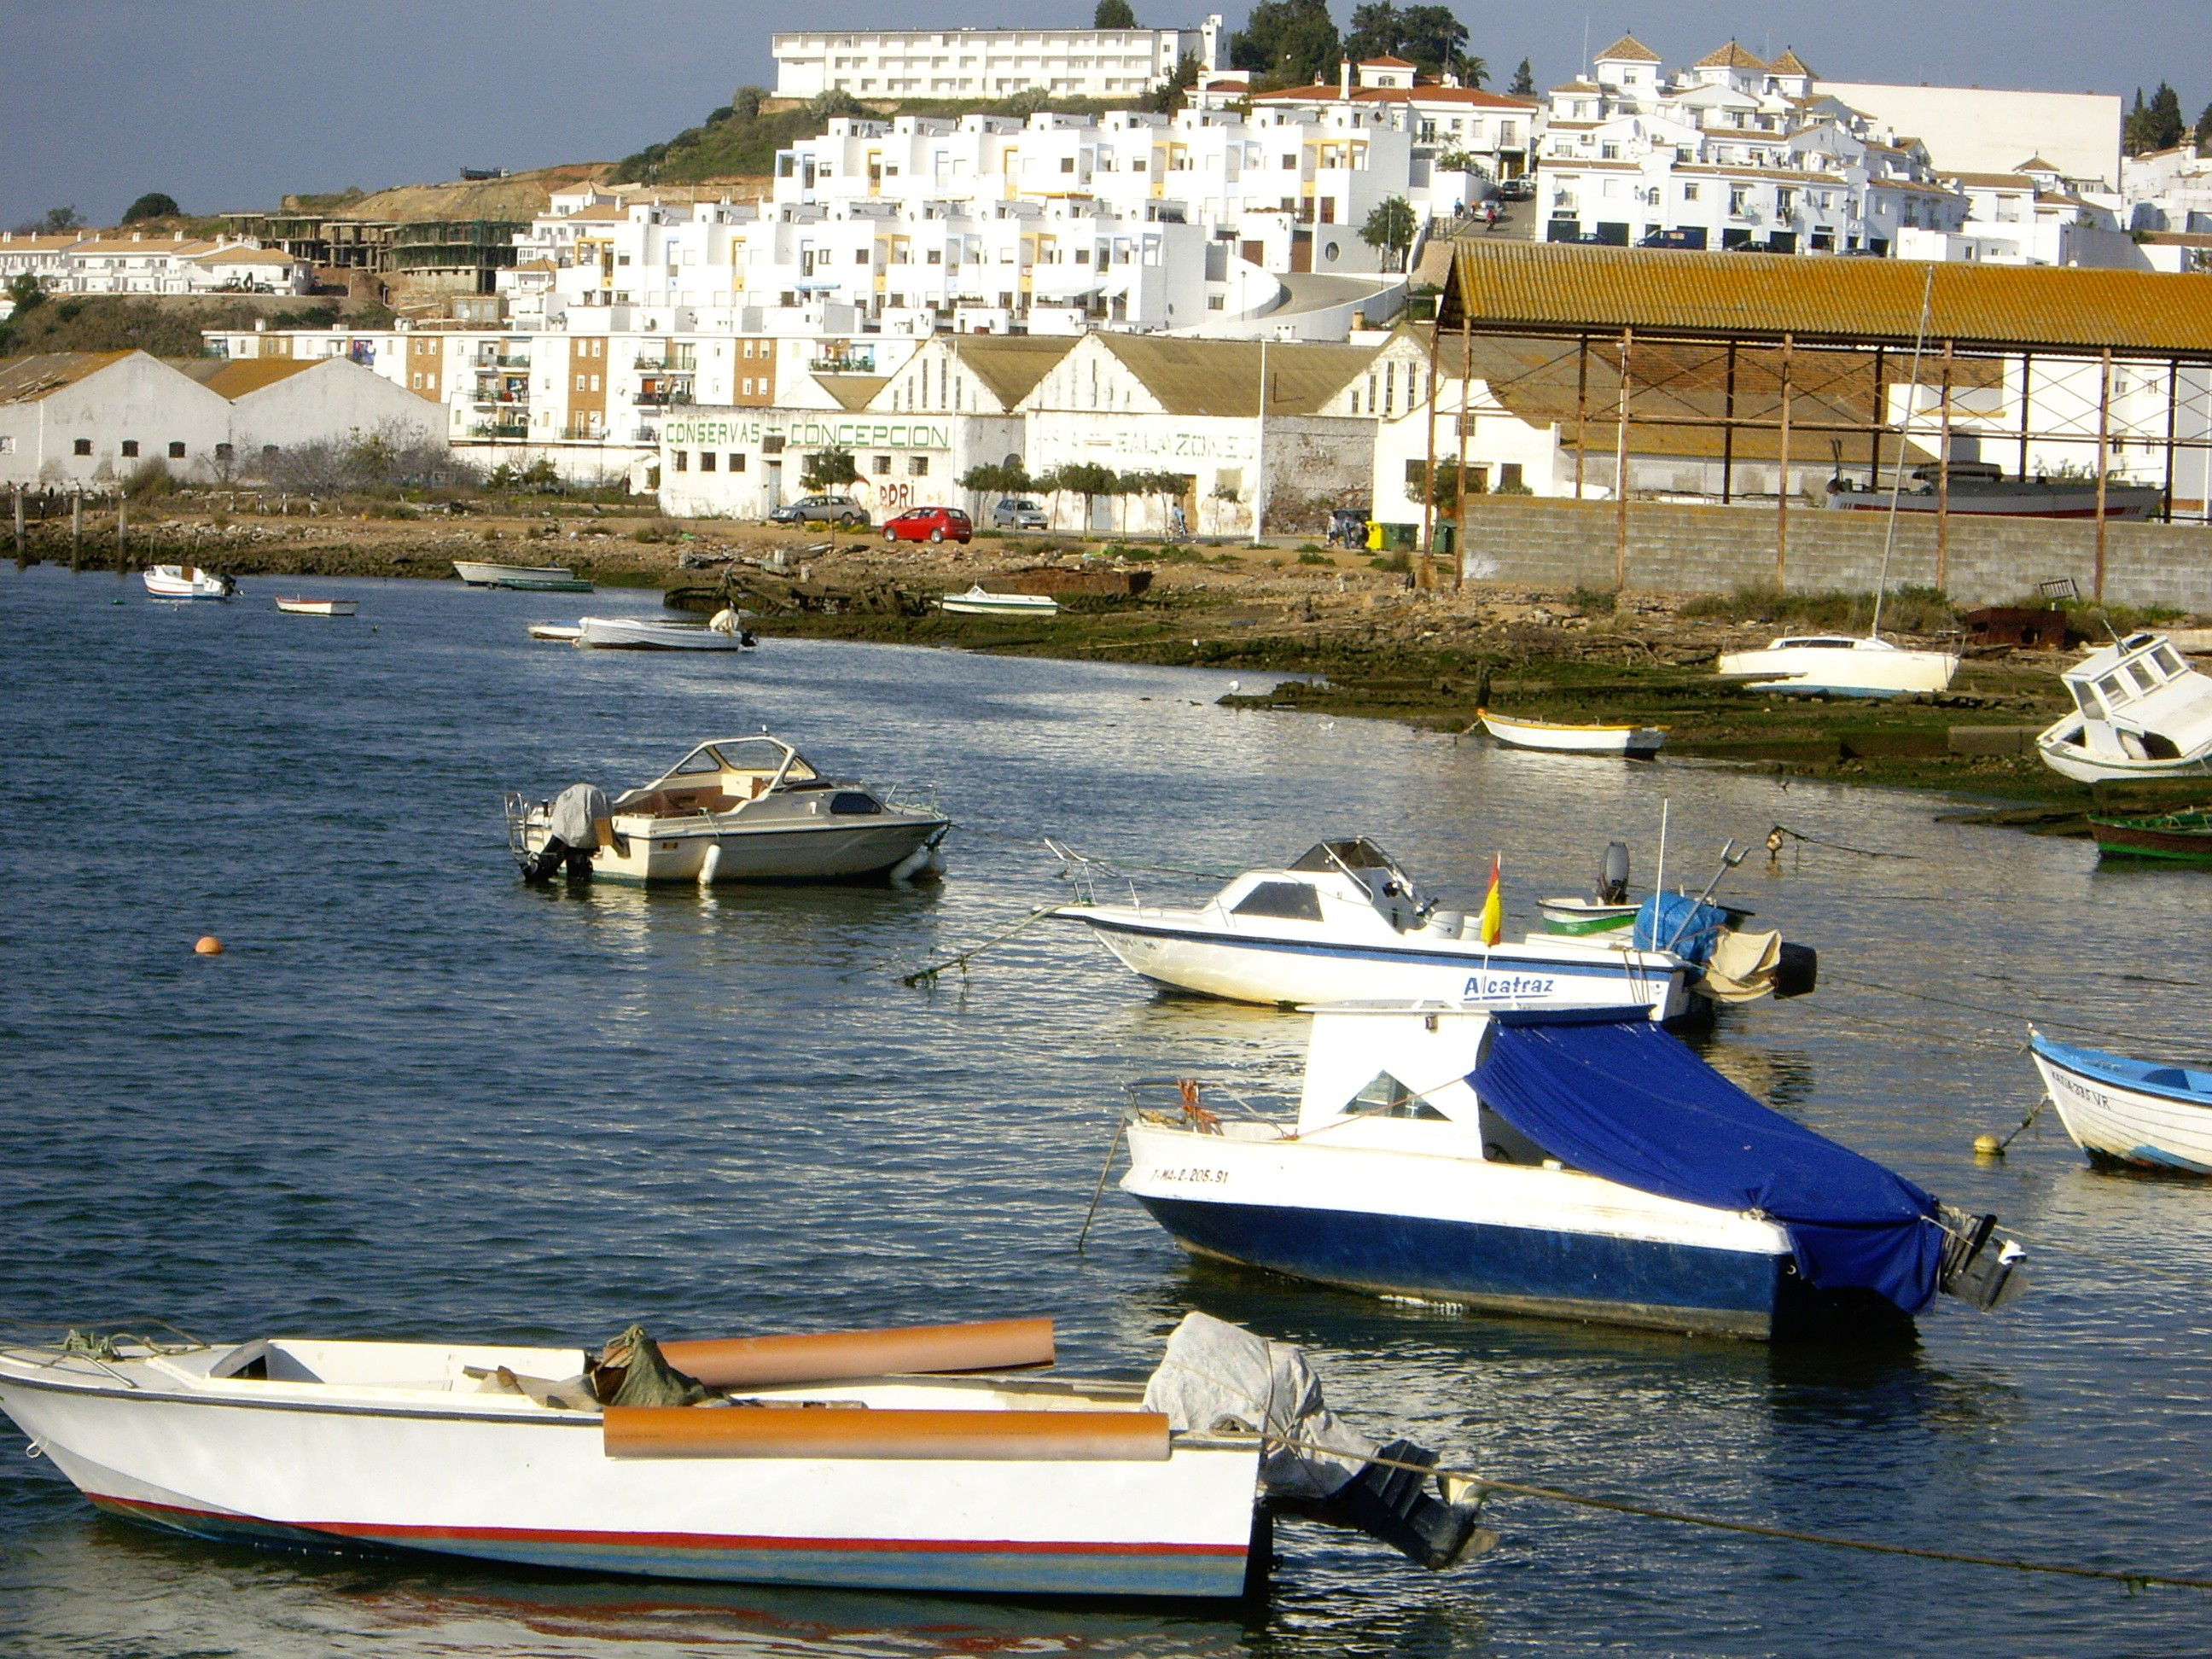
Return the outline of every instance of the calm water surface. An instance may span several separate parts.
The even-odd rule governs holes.
[[[2054,1127],[1986,1168],[1968,1150],[2033,1102],[2022,1020],[2074,1021],[2143,1052],[2201,1053],[2211,887],[2190,872],[2100,872],[2088,846],[1931,823],[1929,800],[1663,765],[1633,769],[1500,753],[1376,724],[1220,710],[1226,675],[775,641],[741,661],[580,653],[526,642],[526,619],[572,620],[578,601],[424,584],[252,581],[233,605],[161,605],[134,579],[0,570],[0,793],[13,838],[0,903],[0,1316],[17,1326],[173,1323],[213,1338],[268,1332],[592,1342],[640,1318],[663,1334],[732,1334],[1051,1312],[1067,1366],[1139,1372],[1194,1306],[1309,1346],[1337,1404],[1368,1428],[1396,1425],[1496,1474],[1817,1530],[2136,1570],[2212,1573],[2206,1190],[2090,1173]],[[1423,1311],[1188,1265],[1130,1201],[1110,1194],[1086,1255],[1072,1249],[1125,1077],[1176,1072],[1294,1079],[1303,1030],[1294,1016],[1155,999],[1076,932],[1036,930],[925,994],[896,975],[1060,895],[1043,835],[1138,862],[1226,871],[1292,854],[1324,834],[1374,834],[1448,899],[1471,906],[1502,848],[1514,926],[1532,926],[1537,894],[1582,889],[1607,838],[1627,837],[1649,876],[1662,797],[1671,798],[1677,872],[1776,823],[1892,858],[1805,845],[1727,890],[1823,952],[1817,996],[1729,1013],[1712,1057],[1762,1097],[1959,1202],[1995,1208],[2038,1247],[2030,1294],[1996,1317],[1942,1303],[1908,1355],[1790,1352]],[[1437,1577],[1341,1534],[1286,1526],[1273,1602],[1253,1621],[957,1601],[684,1587],[219,1549],[101,1520],[9,1430],[0,1436],[0,1650],[30,1655],[362,1655],[1479,1654],[2170,1653],[2212,1650],[2204,1598],[1842,1554],[1516,1501],[1494,1506],[1506,1546],[1477,1567]],[[641,782],[698,739],[769,726],[834,768],[929,786],[962,823],[936,890],[547,893],[515,880],[497,811],[502,788]],[[354,622],[279,617],[279,586],[359,597]],[[596,595],[592,610],[644,611],[643,596]]]

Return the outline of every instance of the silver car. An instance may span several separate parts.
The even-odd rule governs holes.
[[[1024,498],[1002,498],[992,508],[991,521],[994,527],[1000,530],[1042,531],[1048,528],[1048,518],[1034,500]]]

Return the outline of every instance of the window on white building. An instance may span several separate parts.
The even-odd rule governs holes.
[[[908,475],[914,477],[927,477],[929,467],[928,458],[925,455],[915,455],[908,458]]]
[[[1681,187],[1682,197],[1685,203],[1698,201],[1700,197],[1700,186],[1695,183],[1686,183]]]

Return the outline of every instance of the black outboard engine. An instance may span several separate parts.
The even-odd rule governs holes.
[[[546,883],[564,866],[570,879],[586,878],[591,874],[592,853],[611,838],[611,809],[605,793],[594,784],[577,783],[562,791],[552,802],[549,814],[547,839],[538,853],[523,859],[524,879],[534,883]]]
[[[1599,902],[1608,904],[1619,904],[1626,902],[1630,878],[1630,853],[1624,842],[1615,840],[1608,842],[1602,858],[1597,890]]]

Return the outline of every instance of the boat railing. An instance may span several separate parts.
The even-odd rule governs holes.
[[[544,801],[532,801],[522,791],[510,790],[505,795],[504,811],[509,849],[518,860],[526,862],[534,855],[527,844],[527,832],[533,812],[550,813],[550,803]]]
[[[1087,855],[1049,836],[1042,842],[1048,851],[1063,864],[1059,877],[1071,884],[1080,904],[1091,907],[1100,903],[1100,886],[1127,885],[1129,908],[1142,908],[1133,874],[1117,869],[1106,861]]]
[[[1196,1078],[1129,1079],[1122,1085],[1127,1101],[1124,1121],[1181,1124],[1201,1133],[1223,1133],[1224,1112],[1215,1106],[1234,1106],[1243,1119],[1262,1126],[1279,1134],[1285,1132],[1285,1117],[1268,1115],[1238,1091],[1220,1083],[1203,1083]]]

